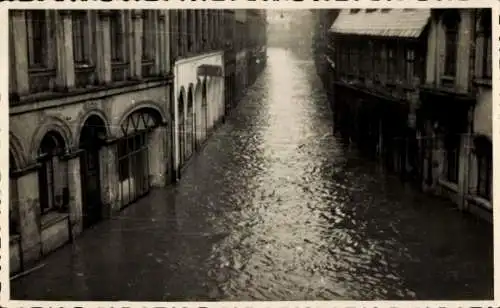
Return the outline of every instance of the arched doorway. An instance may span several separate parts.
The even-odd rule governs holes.
[[[179,164],[181,168],[184,165],[185,157],[185,115],[184,111],[185,97],[185,92],[184,88],[182,88],[179,95],[178,102],[178,128],[179,134],[178,138],[179,142]]]
[[[106,133],[105,122],[99,117],[93,114],[85,121],[80,135],[79,144],[79,148],[83,150],[80,160],[80,171],[82,191],[82,205],[83,227],[87,228],[101,220],[102,216],[102,201],[101,194],[100,171],[100,160],[99,151]]]
[[[46,214],[53,211],[66,211],[69,201],[69,194],[67,176],[67,163],[63,158],[66,149],[66,145],[62,136],[57,131],[49,131],[44,136],[40,144],[38,158],[42,166],[38,173],[39,179],[40,210],[42,215]]]
[[[208,123],[208,113],[207,108],[208,110],[207,95],[207,83],[206,79],[203,80],[202,89],[202,106],[201,110],[202,110],[201,118],[202,124],[201,122],[202,135],[201,140],[205,141],[207,137]]]
[[[188,158],[192,155],[194,146],[194,135],[193,137],[194,131],[194,93],[193,86],[191,83],[188,90],[188,103],[187,107],[186,138],[186,151],[187,149],[186,157]]]
[[[149,142],[150,132],[160,125],[161,121],[161,116],[155,111],[147,109],[140,109],[129,115],[121,124],[122,137],[118,142],[118,164],[119,186],[119,198],[122,208],[134,202],[148,193],[151,187],[149,178],[150,174],[149,159]]]

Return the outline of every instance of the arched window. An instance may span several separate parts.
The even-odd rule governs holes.
[[[475,151],[477,163],[477,195],[490,201],[492,197],[491,191],[492,179],[492,145],[490,141],[486,137],[480,136],[482,137],[478,137],[474,140],[475,146]]]
[[[443,22],[445,33],[445,53],[444,74],[446,77],[455,78],[456,73],[458,44],[460,17],[460,12],[456,9],[452,9],[446,11],[443,16]]]
[[[64,140],[61,135],[53,131],[49,131],[44,137],[41,142],[39,150],[39,158],[42,164],[42,167],[39,172],[40,209],[42,214],[45,214],[52,211],[56,211],[65,210],[69,200],[69,195],[67,177],[67,162],[61,158],[65,150]]]
[[[121,125],[121,129],[124,137],[118,141],[118,146],[119,192],[120,194],[121,208],[135,201],[149,192],[150,185],[149,180],[149,153],[148,132],[159,125],[159,116],[148,110],[141,109],[128,116]]]

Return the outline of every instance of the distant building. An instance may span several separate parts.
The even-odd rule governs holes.
[[[335,59],[333,42],[330,38],[331,35],[329,31],[336,18],[337,18],[341,10],[337,9],[312,9],[311,11],[313,18],[313,25],[312,52],[317,72],[321,79],[331,101],[333,101],[334,76],[335,64],[334,59]]]

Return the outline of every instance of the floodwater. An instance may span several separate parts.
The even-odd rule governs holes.
[[[110,221],[105,221],[87,231],[73,243],[62,248],[41,261],[43,267],[10,283],[13,299],[178,301],[185,300],[326,300],[437,299],[493,299],[493,244],[492,225],[458,211],[448,202],[424,195],[395,177],[385,173],[376,163],[367,161],[333,135],[332,115],[311,61],[299,59],[289,51],[269,48],[267,67],[226,122],[194,159],[177,186],[153,191],[146,198],[131,206]]]

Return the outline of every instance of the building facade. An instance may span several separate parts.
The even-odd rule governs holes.
[[[265,29],[265,10],[208,10],[174,10],[172,13],[175,48],[174,55],[174,104],[174,119],[177,139],[174,160],[177,178],[181,175],[183,169],[189,161],[191,156],[200,148],[228,112],[244,91],[250,85],[249,78],[257,65],[253,61],[254,37],[261,37]],[[254,17],[264,15],[264,20]],[[262,47],[266,46],[264,41],[258,40],[263,43]],[[246,36],[238,35],[245,32]]]
[[[388,168],[404,175],[414,175],[417,171],[417,159],[415,155],[416,146],[414,117],[417,104],[420,81],[423,77],[426,46],[426,28],[430,14],[430,10],[391,9],[354,10],[343,10],[333,24],[330,31],[335,53],[335,97],[333,105],[336,127],[346,139],[357,143],[369,156],[378,157],[383,160]]]
[[[420,106],[417,117],[419,138],[421,144],[423,179],[422,185],[425,190],[450,199],[461,209],[473,212],[489,220],[492,219],[492,98],[491,90],[492,82],[492,32],[491,9],[447,9],[445,10],[433,10],[429,23],[428,43],[425,80],[420,91]]]
[[[10,269],[12,273],[24,270],[43,256],[71,240],[96,223],[113,215],[146,195],[153,187],[169,185],[178,179],[182,167],[224,114],[224,87],[223,10],[10,10],[9,15],[9,93],[9,143],[10,193],[9,197]]]
[[[447,9],[433,10],[397,9],[365,10],[353,9],[342,11],[333,23],[328,40],[334,55],[334,65],[327,68],[334,77],[334,98],[332,102],[336,128],[348,142],[353,141],[369,156],[380,158],[390,170],[398,173],[405,179],[411,179],[426,192],[448,198],[461,209],[476,213],[482,217],[491,220],[492,155],[491,36],[491,9]],[[326,78],[327,87],[331,85],[331,79]]]
[[[311,11],[313,18],[313,28],[312,49],[313,57],[316,69],[317,72],[329,97],[330,102],[334,100],[333,95],[335,76],[335,60],[333,44],[334,42],[330,38],[329,30],[333,23],[339,15],[340,11],[339,9],[312,9]]]

